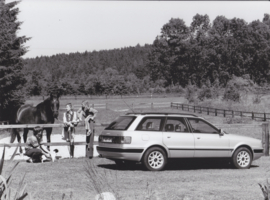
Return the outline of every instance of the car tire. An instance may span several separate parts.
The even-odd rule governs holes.
[[[148,149],[145,153],[143,157],[143,163],[146,168],[151,171],[160,171],[164,169],[167,163],[167,158],[166,154],[163,149],[162,149],[158,147],[153,147],[149,149]]]
[[[235,168],[240,169],[249,169],[251,165],[252,161],[252,155],[249,149],[248,149],[244,147],[240,147],[242,148],[238,148],[234,153],[232,159],[232,164],[233,164]]]

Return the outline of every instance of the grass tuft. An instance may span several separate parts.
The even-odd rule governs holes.
[[[19,162],[18,162],[12,167],[10,173],[6,179],[2,174],[3,174],[4,161],[5,153],[5,146],[4,148],[1,161],[0,162],[0,199],[3,200],[11,200],[12,190],[10,186],[10,185],[12,181],[12,174],[14,170],[18,165]],[[28,196],[28,193],[25,192],[26,188],[27,185],[25,183],[24,185],[25,173],[19,184],[19,186],[15,192],[14,200],[21,200],[25,199],[26,196]],[[13,160],[18,148],[18,146],[17,146],[14,152],[12,158],[11,156],[11,161]],[[31,196],[29,196],[30,198],[30,200],[31,200]]]

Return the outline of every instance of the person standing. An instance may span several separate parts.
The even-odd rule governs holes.
[[[70,142],[70,146],[68,146],[68,149],[71,157],[74,157],[74,147],[73,142],[74,144],[75,127],[78,125],[79,120],[77,116],[77,113],[73,111],[71,102],[70,104],[69,102],[67,105],[66,103],[66,109],[67,111],[63,114],[64,132],[64,139],[68,142]]]
[[[92,159],[94,151],[93,147],[94,139],[94,127],[95,119],[97,115],[98,111],[92,107],[90,107],[89,102],[86,100],[82,102],[82,107],[77,111],[80,116],[81,121],[83,116],[84,117],[86,133],[86,141],[88,145],[86,145],[86,151],[90,151],[88,153],[89,158]]]

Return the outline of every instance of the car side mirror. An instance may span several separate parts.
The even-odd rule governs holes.
[[[219,129],[219,135],[222,136],[224,135],[224,133],[222,129]]]

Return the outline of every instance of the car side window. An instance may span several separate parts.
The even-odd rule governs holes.
[[[165,125],[163,130],[166,132],[189,132],[189,130],[188,129],[185,121],[184,118],[178,117],[168,117]]]
[[[200,119],[190,118],[187,119],[189,120],[192,130],[193,133],[219,133],[217,128],[216,130],[216,128],[205,121]]]
[[[160,117],[146,117],[142,119],[142,120],[137,127],[136,130],[145,131],[161,131],[162,125],[163,120],[164,122],[164,118]]]

